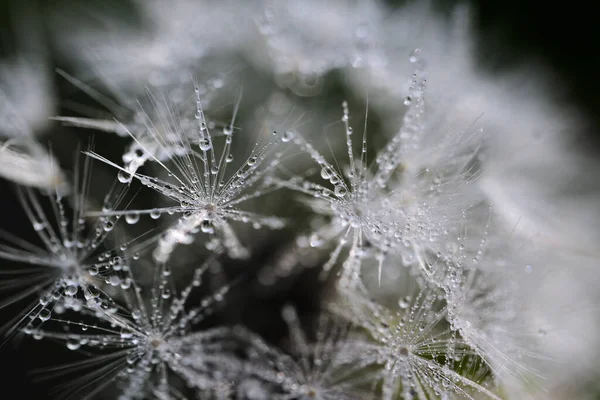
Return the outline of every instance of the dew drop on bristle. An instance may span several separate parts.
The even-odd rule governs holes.
[[[200,228],[201,227],[202,232],[210,234],[214,233],[214,229],[211,222],[207,220],[202,221]]]
[[[347,193],[347,192],[346,188],[342,185],[337,185],[336,187],[335,185],[334,194],[338,197],[344,197]]]
[[[118,181],[121,183],[127,183],[131,182],[132,178],[132,174],[131,174],[128,172],[121,170],[120,170],[117,175]]]
[[[159,210],[158,209],[154,209],[150,211],[150,216],[152,219],[156,219],[160,218],[161,214]]]
[[[212,143],[210,139],[206,138],[202,139],[201,138],[199,145],[200,150],[205,151],[207,151],[211,149],[212,147]]]
[[[114,228],[114,222],[109,220],[110,221],[106,221],[103,227],[104,231],[109,232],[113,230]]]
[[[323,167],[321,170],[321,177],[324,179],[328,179],[331,177],[332,173],[332,171],[328,168],[330,167]]]
[[[80,348],[81,346],[80,340],[73,338],[70,339],[69,338],[66,344],[66,347],[71,350],[76,350]]]
[[[409,56],[409,60],[411,63],[415,63],[418,62],[421,54],[421,49],[419,48],[415,48],[411,53]]]
[[[287,132],[284,132],[281,138],[282,142],[286,142],[286,143],[291,141],[294,137],[295,136],[294,132],[289,131],[285,131]]]
[[[73,296],[77,293],[78,289],[77,286],[71,285],[70,285],[66,287],[65,291],[65,295],[69,296]]]
[[[39,311],[38,318],[42,321],[46,321],[50,319],[51,317],[51,311],[45,308]]]
[[[140,219],[140,215],[136,213],[130,213],[132,214],[128,214],[125,216],[125,220],[128,224],[132,225],[137,223]]]

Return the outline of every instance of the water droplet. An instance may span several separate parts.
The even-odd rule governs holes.
[[[234,155],[230,154],[226,157],[226,162],[229,163],[233,161],[233,156]]]
[[[252,156],[248,159],[247,163],[249,166],[253,166],[255,165],[257,161],[257,157],[256,156]]]
[[[120,284],[121,289],[126,290],[130,288],[131,286],[131,279],[129,278],[125,278],[127,279],[122,280]]]
[[[161,214],[159,210],[157,209],[152,209],[150,213],[150,217],[153,219],[157,219],[160,218]]]
[[[415,63],[420,60],[419,59],[421,54],[421,49],[419,48],[415,48],[411,53],[409,57],[409,61],[412,63]]]
[[[72,285],[68,285],[65,290],[65,294],[68,296],[73,296],[76,294],[78,290],[77,286]]]
[[[100,289],[93,285],[88,286],[88,287],[85,295],[86,299],[90,299],[99,297],[101,293]]]
[[[212,144],[209,138],[204,138],[200,140],[199,147],[202,151],[206,151],[211,149],[212,145]]]
[[[332,173],[331,169],[330,168],[326,166],[327,167],[323,167],[321,171],[321,177],[324,179],[328,179],[331,177]]]
[[[66,343],[67,348],[71,350],[75,350],[79,349],[81,345],[79,340],[75,338],[69,338]]]
[[[117,177],[119,182],[122,183],[130,183],[132,180],[132,174],[128,172],[121,170],[118,173]]]
[[[287,131],[283,133],[282,138],[282,142],[288,142],[292,140],[295,136],[294,132],[291,131]]]
[[[121,332],[121,339],[131,339],[133,337],[133,333],[129,332]]]
[[[39,311],[38,318],[42,321],[46,321],[50,319],[51,315],[51,311],[45,308]]]
[[[310,238],[310,246],[313,247],[319,247],[323,244],[323,240],[320,238],[315,234],[312,234]]]
[[[407,106],[411,104],[412,102],[412,100],[410,96],[407,96],[404,100],[404,105],[408,105]]]
[[[342,185],[337,185],[336,187],[335,185],[334,194],[338,197],[344,197],[347,193],[347,189]]]
[[[118,286],[120,283],[120,278],[116,275],[111,275],[111,276],[106,278],[105,281],[108,284],[112,286]]]
[[[140,215],[137,213],[130,213],[132,214],[127,214],[125,217],[126,222],[131,225],[136,224],[140,219]]]
[[[109,232],[113,230],[114,226],[115,225],[113,221],[109,220],[110,221],[106,221],[103,227],[104,231]]]
[[[407,296],[399,300],[398,304],[401,309],[406,309],[409,307],[411,299],[410,296]]]
[[[43,306],[47,305],[50,301],[51,300],[51,296],[48,295],[44,295],[40,297],[39,302],[39,303]]]
[[[211,221],[207,220],[203,220],[201,223],[201,231],[205,233],[211,234],[214,233],[214,229],[212,225]]]

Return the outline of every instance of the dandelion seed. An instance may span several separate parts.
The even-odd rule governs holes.
[[[498,400],[502,399],[490,388],[491,380],[489,367],[469,345],[446,322],[447,308],[442,302],[443,297],[439,289],[429,286],[415,294],[409,306],[401,306],[396,312],[377,304],[358,291],[344,293],[344,308],[334,308],[340,313],[365,330],[367,337],[351,340],[346,354],[359,356],[363,363],[382,367],[378,374],[382,381],[382,398],[388,400],[401,396],[403,399],[460,398],[472,400],[482,398]]]
[[[288,326],[291,346],[288,354],[269,345],[255,335],[240,328],[237,332],[241,339],[250,343],[252,354],[249,362],[263,366],[259,368],[253,368],[251,373],[259,379],[280,389],[283,394],[271,394],[271,398],[276,399],[354,400],[369,398],[368,394],[361,391],[359,385],[364,377],[364,372],[361,373],[362,363],[357,359],[353,363],[344,356],[345,348],[345,340],[349,327],[347,323],[324,314],[319,319],[315,341],[309,340],[300,324],[296,310],[288,304],[282,311],[282,315]]]
[[[160,114],[156,122],[148,121],[148,133],[152,136],[154,145],[161,149],[169,147],[162,132],[166,132],[177,137],[180,147],[186,150],[178,154],[171,154],[174,167],[171,168],[157,158],[153,158],[169,175],[173,183],[127,170],[94,153],[87,153],[92,157],[111,165],[123,172],[129,173],[144,185],[179,203],[180,205],[147,210],[116,211],[109,213],[97,213],[97,215],[107,215],[150,214],[154,216],[164,213],[172,213],[183,214],[179,221],[167,231],[159,241],[154,254],[157,261],[165,262],[178,244],[190,244],[197,232],[215,234],[219,241],[227,248],[229,255],[235,258],[245,258],[249,251],[241,245],[230,223],[235,222],[251,223],[256,228],[265,227],[276,229],[283,227],[283,220],[277,217],[263,216],[247,211],[240,210],[237,206],[245,201],[263,196],[277,187],[267,187],[262,180],[278,165],[280,154],[273,151],[275,147],[280,142],[278,132],[271,135],[265,143],[258,142],[245,162],[232,173],[227,171],[233,138],[233,134],[225,135],[225,141],[220,155],[216,153],[212,137],[197,95],[196,99],[197,109],[196,127],[194,136],[181,125],[180,120],[167,102],[165,115]],[[234,127],[238,104],[237,103],[229,126]]]
[[[343,103],[342,121],[345,127],[348,164],[343,169],[329,162],[309,143],[299,136],[294,140],[320,167],[320,176],[326,183],[316,183],[300,177],[293,177],[287,181],[278,180],[277,184],[311,196],[316,200],[309,202],[315,212],[329,216],[330,222],[312,234],[327,243],[338,242],[324,266],[325,274],[336,264],[345,247],[349,247],[349,255],[344,261],[340,283],[345,286],[355,285],[360,275],[361,261],[365,256],[373,256],[377,260],[380,278],[384,262],[391,253],[400,257],[405,265],[414,267],[424,276],[431,280],[439,274],[436,270],[460,269],[473,245],[454,252],[454,247],[465,243],[466,231],[475,226],[475,234],[487,217],[483,194],[476,190],[471,190],[467,183],[477,178],[476,156],[479,144],[476,133],[453,134],[441,141],[433,142],[439,133],[433,133],[426,116],[425,81],[422,70],[414,73],[411,89],[411,104],[405,115],[401,129],[378,154],[369,166],[367,156],[367,139],[366,124],[363,132],[359,157],[355,152],[347,102]]]
[[[95,323],[75,322],[65,318],[48,317],[50,321],[67,329],[36,328],[35,332],[64,343],[69,350],[85,349],[92,352],[92,357],[78,365],[80,370],[95,368],[73,383],[76,388],[68,388],[71,396],[80,395],[85,389],[87,398],[100,392],[117,380],[120,400],[145,399],[150,395],[163,399],[184,399],[172,382],[174,375],[189,385],[207,393],[222,389],[224,383],[233,378],[241,369],[241,363],[231,351],[232,343],[226,339],[229,331],[222,327],[191,333],[189,327],[201,321],[213,312],[215,305],[222,300],[230,287],[224,286],[212,295],[203,299],[198,306],[186,306],[190,296],[197,285],[190,283],[176,295],[164,296],[173,284],[169,274],[165,274],[166,265],[158,265],[158,270],[148,303],[141,297],[139,288],[131,272],[126,275],[131,281],[131,286],[122,290],[124,305],[115,303],[109,308],[103,305],[95,306],[85,303],[79,312],[84,315],[93,316]],[[204,271],[214,263],[213,257],[194,271],[193,282],[199,280]],[[102,354],[93,354],[100,350]]]
[[[67,299],[79,294],[91,301],[95,301],[102,292],[100,288],[106,283],[112,283],[119,279],[120,271],[126,269],[127,256],[118,248],[102,250],[102,246],[108,235],[117,217],[102,217],[89,225],[84,217],[86,196],[89,188],[91,169],[91,163],[86,161],[82,173],[76,172],[73,186],[79,190],[74,196],[72,217],[68,215],[64,198],[58,193],[49,196],[52,215],[48,215],[39,196],[30,188],[17,188],[17,194],[35,233],[44,246],[39,247],[4,231],[0,231],[0,236],[4,242],[0,244],[0,258],[19,263],[19,268],[12,270],[0,269],[0,274],[9,278],[0,281],[4,299],[0,304],[3,307],[35,295],[40,296],[39,301],[26,310],[15,325],[8,327],[12,330],[29,317],[34,323],[36,317],[43,322],[50,318],[52,310],[57,307],[62,308],[71,304]],[[122,191],[116,191],[115,196],[116,205],[120,200]]]

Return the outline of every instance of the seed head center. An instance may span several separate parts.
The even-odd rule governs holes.
[[[398,352],[400,357],[405,358],[409,356],[409,352],[410,353],[408,348],[404,346],[400,347]]]

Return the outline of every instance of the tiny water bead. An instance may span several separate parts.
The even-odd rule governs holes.
[[[401,309],[406,309],[408,308],[410,304],[411,298],[410,296],[407,296],[399,300],[398,304]]]
[[[131,225],[136,224],[140,219],[140,215],[137,213],[128,213],[130,214],[126,214],[125,219],[126,222]]]
[[[321,170],[321,177],[324,179],[330,179],[333,173],[331,169],[328,167],[323,167]]]
[[[109,220],[105,222],[103,227],[104,231],[109,232],[113,230],[115,225],[114,221],[110,220]]]
[[[412,63],[415,63],[419,61],[421,54],[421,50],[420,48],[416,48],[410,53],[409,57],[409,61]]]
[[[294,132],[290,131],[285,131],[287,132],[284,132],[281,138],[282,142],[286,142],[285,143],[289,142],[293,139],[295,135]]]
[[[130,183],[132,180],[133,175],[131,173],[121,170],[120,170],[117,175],[118,181],[121,183]]]
[[[72,339],[68,339],[66,343],[66,347],[70,350],[76,350],[80,348],[81,346],[80,340],[75,338],[70,338]]]
[[[334,194],[338,197],[344,197],[347,193],[347,189],[342,185],[337,185],[336,187],[335,185]]]
[[[223,134],[226,136],[231,136],[233,133],[233,127],[231,125],[227,125],[223,127]]]
[[[39,302],[42,306],[46,306],[51,300],[51,296],[49,295],[44,295],[39,298]]]
[[[150,211],[150,216],[152,219],[156,219],[160,218],[161,215],[160,210],[156,209],[154,209]]]
[[[201,223],[200,227],[202,232],[210,234],[212,234],[214,233],[214,229],[211,221],[209,220],[203,220]]]
[[[204,138],[200,140],[199,145],[200,150],[205,151],[207,151],[211,149],[212,147],[212,143],[210,139],[208,138]]]
[[[49,309],[45,308],[41,310],[40,311],[38,314],[38,318],[42,321],[48,321],[51,317],[51,312]]]
[[[70,285],[66,287],[65,291],[65,295],[69,296],[73,296],[77,293],[78,289],[78,287],[73,285]]]

